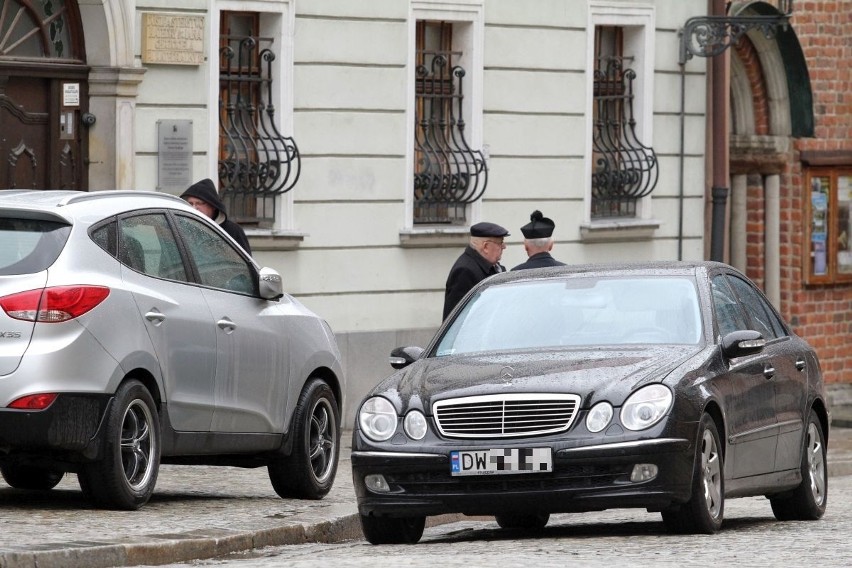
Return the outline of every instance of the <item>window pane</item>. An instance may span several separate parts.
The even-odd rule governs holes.
[[[719,332],[723,336],[734,331],[743,330],[747,328],[744,317],[733,293],[724,276],[720,275],[714,277],[711,281],[714,306]]]
[[[852,239],[852,175],[839,175],[837,179],[837,271],[841,274],[852,274],[852,248],[850,248],[850,239]]]
[[[177,216],[178,224],[187,246],[199,272],[202,285],[246,294],[256,295],[254,273],[249,264],[222,236],[200,222],[183,216]]]
[[[777,338],[778,336],[776,329],[780,329],[780,324],[773,325],[774,314],[771,309],[760,295],[751,285],[739,278],[733,277],[728,277],[731,283],[744,307],[750,316],[752,328],[761,333],[766,340]]]
[[[164,214],[149,214],[122,219],[120,223],[119,248],[119,261],[133,269],[151,276],[186,282],[188,280],[174,236]]]

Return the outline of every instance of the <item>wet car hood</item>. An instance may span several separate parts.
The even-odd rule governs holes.
[[[377,390],[406,407],[410,404],[420,406],[430,414],[433,401],[451,398],[487,394],[535,392],[579,394],[583,399],[582,405],[586,407],[600,400],[607,400],[617,406],[640,385],[662,380],[702,350],[699,346],[668,345],[663,346],[609,349],[590,349],[491,354],[458,355],[420,359],[384,383]]]

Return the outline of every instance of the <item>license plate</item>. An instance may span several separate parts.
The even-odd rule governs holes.
[[[542,448],[523,448],[450,451],[451,476],[513,474],[552,472],[552,453],[550,447]]]

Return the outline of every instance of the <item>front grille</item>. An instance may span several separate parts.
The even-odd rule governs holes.
[[[576,415],[580,400],[579,395],[531,393],[524,394],[486,395],[445,400],[434,403],[433,410],[438,428],[442,435],[453,438],[504,438],[552,434],[568,430]]]

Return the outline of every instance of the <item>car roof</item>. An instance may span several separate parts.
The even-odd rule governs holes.
[[[67,190],[0,190],[0,210],[4,209],[30,213],[39,212],[48,213],[72,222],[81,213],[90,214],[94,212],[106,216],[129,210],[163,207],[176,208],[194,212],[192,207],[182,199],[171,194],[149,191],[121,190],[112,190],[88,192]]]
[[[488,283],[493,285],[526,280],[581,276],[608,276],[651,275],[669,276],[674,275],[694,275],[720,268],[736,271],[733,267],[723,263],[713,261],[693,260],[684,261],[609,262],[581,264],[504,272],[493,276],[488,279]]]

